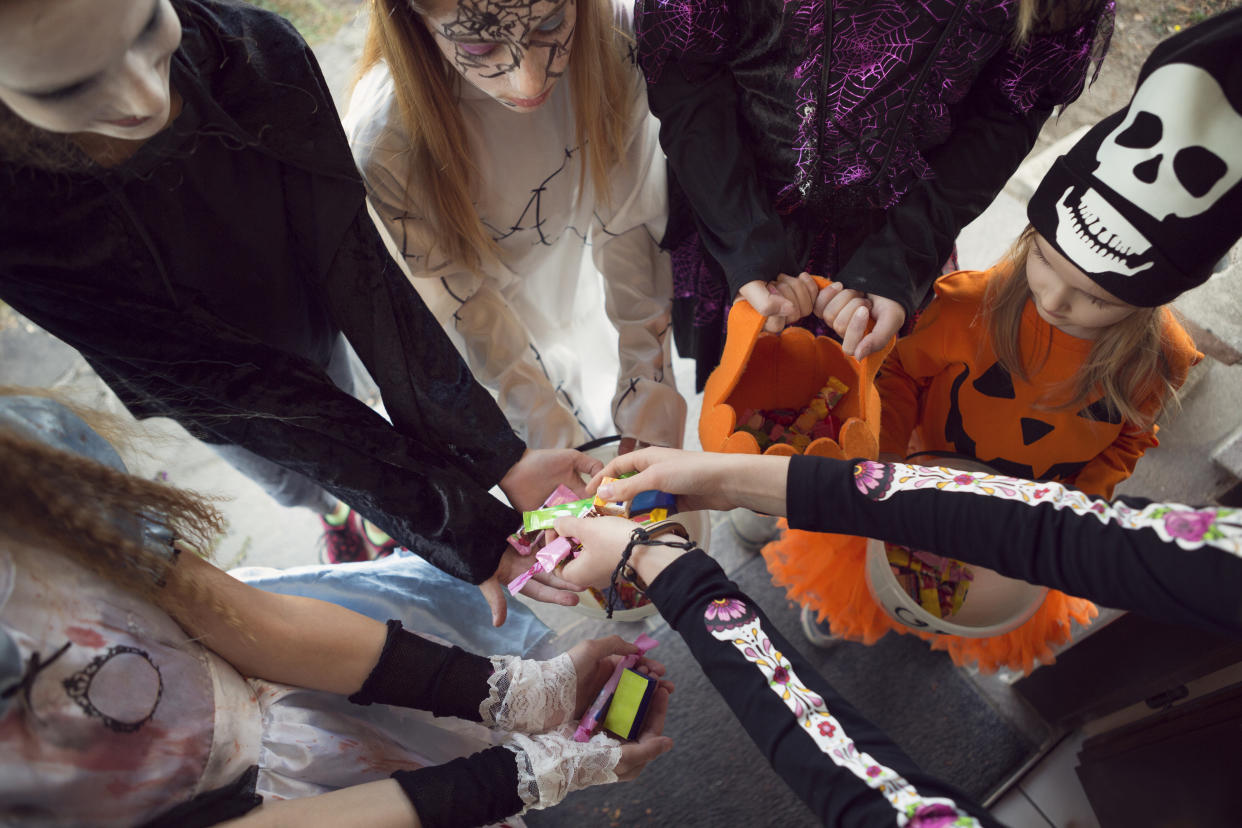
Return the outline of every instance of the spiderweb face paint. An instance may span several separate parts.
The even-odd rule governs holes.
[[[521,111],[533,111],[545,101],[556,82],[567,70],[576,21],[576,0],[459,0],[455,7],[442,14],[425,16],[424,21],[445,57],[469,83],[508,107]]]

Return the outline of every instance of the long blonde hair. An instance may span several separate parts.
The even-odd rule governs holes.
[[[421,206],[445,257],[475,269],[496,255],[495,243],[481,222],[471,199],[471,183],[478,170],[469,152],[465,126],[458,107],[457,84],[464,80],[443,56],[419,15],[424,13],[408,0],[372,0],[370,23],[354,84],[382,59],[392,76],[401,119],[409,138],[410,191],[425,194],[426,201]],[[568,73],[572,93],[577,140],[590,160],[582,166],[579,185],[584,186],[588,167],[598,197],[607,202],[609,171],[622,159],[631,104],[629,70],[625,67],[626,36],[613,25],[611,0],[577,0],[577,16]]]
[[[1168,356],[1167,332],[1176,319],[1168,306],[1141,308],[1120,321],[1104,329],[1092,343],[1087,357],[1075,376],[1044,394],[1042,402],[1050,408],[1060,409],[1084,405],[1099,396],[1109,412],[1142,427],[1150,426],[1165,405],[1176,400],[1176,388],[1185,378],[1178,375]],[[1032,373],[1039,370],[1049,356],[1047,348],[1043,354],[1022,354],[1020,333],[1025,306],[1032,296],[1026,278],[1026,259],[1037,231],[1029,225],[1015,242],[987,286],[981,312],[996,358],[1009,372],[1028,382]]]
[[[1018,0],[1017,9],[1014,25],[1014,45],[1021,45],[1026,42],[1035,26],[1037,20],[1041,15],[1041,0]]]

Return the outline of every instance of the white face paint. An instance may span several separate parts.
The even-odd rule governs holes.
[[[12,0],[0,3],[0,100],[22,119],[39,128],[56,133],[88,133],[128,140],[148,139],[166,125],[172,111],[169,78],[171,56],[181,41],[181,28],[175,11],[168,0]]]
[[[470,84],[516,112],[528,113],[536,110],[546,102],[559,79],[567,72],[577,20],[576,0],[455,0],[438,14],[424,16],[423,20],[444,56]]]
[[[1124,121],[1104,139],[1095,157],[1099,165],[1093,176],[1158,222],[1171,216],[1189,218],[1203,213],[1242,178],[1242,120],[1212,76],[1200,68],[1176,62],[1157,69],[1139,86]],[[1090,273],[1112,272],[1130,276],[1149,268],[1153,262],[1144,259],[1152,243],[1092,188],[1076,197],[1070,187],[1055,206],[1059,218],[1055,242],[1079,268]]]

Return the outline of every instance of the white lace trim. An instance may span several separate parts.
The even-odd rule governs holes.
[[[515,753],[518,776],[517,792],[526,806],[522,813],[554,806],[571,792],[595,785],[615,783],[618,779],[615,769],[621,757],[621,747],[616,741],[599,731],[587,742],[574,742],[572,725],[565,725],[557,730],[531,736],[514,733],[505,747]]]
[[[489,694],[480,704],[481,721],[485,726],[508,732],[541,733],[571,720],[575,705],[577,688],[576,670],[568,654],[563,654],[547,661],[525,660],[512,656],[495,656],[491,658],[493,673],[488,680]]]

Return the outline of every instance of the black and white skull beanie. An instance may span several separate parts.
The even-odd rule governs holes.
[[[1095,125],[1068,153],[1058,158],[1028,204],[1028,216],[1040,235],[1108,292],[1130,304],[1149,307],[1163,304],[1208,279],[1214,265],[1242,235],[1242,6],[1218,15],[1159,44],[1145,62],[1131,104]]]

